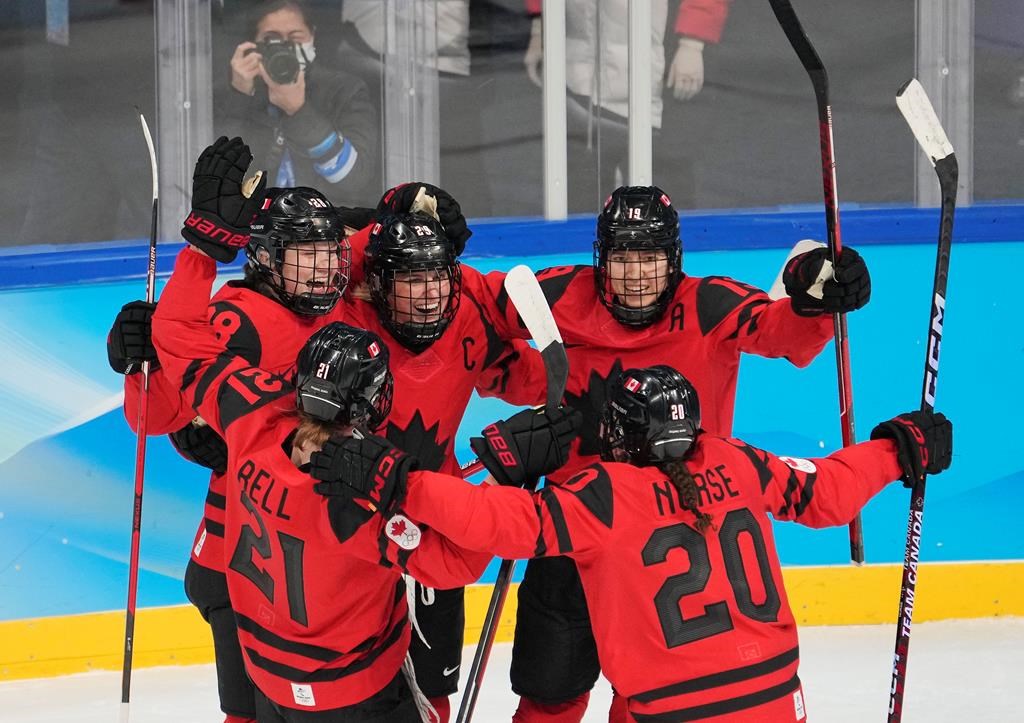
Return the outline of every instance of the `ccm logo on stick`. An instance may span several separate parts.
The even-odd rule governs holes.
[[[495,455],[505,467],[513,468],[518,466],[514,455],[509,449],[505,440],[501,435],[495,424],[491,424],[483,430],[484,436]]]
[[[924,394],[927,403],[933,407],[935,406],[935,396],[939,363],[940,346],[942,337],[945,299],[936,292],[934,302],[929,339],[926,374]]]

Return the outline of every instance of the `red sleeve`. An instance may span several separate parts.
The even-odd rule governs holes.
[[[728,14],[731,0],[681,0],[675,26],[676,34],[691,37],[709,43],[719,43]]]
[[[546,398],[547,374],[543,359],[538,351],[522,340],[515,340],[503,344],[504,352],[484,369],[478,377],[475,386],[476,391],[483,397],[496,397],[516,406],[534,406],[543,404]]]
[[[149,380],[147,416],[147,436],[157,436],[172,433],[182,428],[194,418],[195,412],[185,403],[178,386],[170,382],[162,368],[150,373]],[[124,412],[127,423],[133,431],[137,433],[138,414],[142,384],[142,374],[134,374],[125,376],[124,393]]]
[[[902,474],[897,461],[895,443],[890,440],[869,441],[844,448],[824,458],[805,459],[779,456],[750,446],[736,440],[728,440],[747,456],[757,471],[761,484],[766,510],[779,520],[792,520],[807,526],[817,528],[848,524],[872,497]]]
[[[523,489],[493,485],[474,485],[452,476],[428,472],[410,474],[407,497],[403,506],[409,515],[424,522],[449,539],[469,549],[485,551],[507,559],[569,555],[577,558],[603,546],[611,532],[611,517],[602,520],[602,504],[593,502],[607,494],[607,508],[610,512],[611,484],[601,465],[596,465],[577,477],[577,481],[566,486],[549,486],[533,494]],[[598,488],[590,488],[596,480]]]
[[[457,588],[476,582],[483,573],[493,556],[488,551],[475,551],[461,547],[435,530],[428,528],[420,528],[419,545],[409,554],[393,541],[387,542],[386,558],[426,586],[441,589]],[[397,525],[404,526],[414,523],[404,518],[393,518],[382,521],[380,536],[386,539],[391,537],[386,533]]]
[[[802,317],[793,312],[790,300],[786,298],[773,301],[762,290],[727,277],[706,277],[700,280],[696,293],[698,318],[702,333],[713,334],[717,342],[723,349],[733,345],[742,352],[770,358],[785,358],[798,367],[805,367],[815,358],[833,337],[832,316]]]
[[[183,387],[196,387],[188,394],[193,407],[217,433],[226,438],[225,430],[235,420],[287,393],[290,389],[283,379],[257,367],[224,348],[224,344],[208,321],[208,303],[217,268],[214,260],[186,246],[178,255],[174,270],[162,294],[153,317],[153,339],[164,371],[171,383]]]
[[[351,263],[349,285],[353,288],[359,284],[365,282],[364,264],[366,255],[366,249],[368,245],[370,232],[372,224],[358,231],[347,239],[350,245],[351,251]]]

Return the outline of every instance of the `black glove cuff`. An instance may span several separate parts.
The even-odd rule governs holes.
[[[183,238],[219,262],[228,263],[235,259],[239,250],[249,244],[250,236],[248,227],[242,228],[229,225],[215,215],[194,208],[187,217],[181,230],[181,234]]]

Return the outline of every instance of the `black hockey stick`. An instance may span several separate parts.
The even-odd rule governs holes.
[[[148,417],[148,397],[150,362],[146,359],[141,366],[143,379],[138,411],[133,512],[125,627],[120,720],[125,723],[129,720],[129,709],[138,577],[141,525]],[[155,149],[149,127],[141,111],[139,115],[150,158],[152,179],[152,213],[146,284],[146,302],[153,303],[155,298],[156,250],[158,209],[158,173]]]
[[[507,293],[542,355],[546,369],[547,385],[546,404],[551,407],[558,406],[564,394],[568,375],[568,361],[563,343],[549,306],[533,273],[528,267],[520,265],[509,271],[504,283]],[[499,620],[507,595],[516,561],[504,559],[500,565],[457,717],[455,723],[469,723],[472,717],[496,633]]]
[[[923,379],[921,410],[934,411],[946,299],[946,293],[958,180],[958,164],[952,147],[921,84],[912,78],[897,92],[896,101],[917,141],[935,168],[941,191],[940,223]],[[925,495],[925,478],[916,482],[911,492],[893,668],[888,715],[889,723],[901,722],[913,614],[916,596],[916,588]]]
[[[833,268],[842,250],[835,167],[831,108],[829,100],[828,78],[824,65],[803,29],[789,0],[768,0],[786,36],[811,80],[817,103],[827,239]],[[855,433],[848,335],[845,314],[837,313],[833,317],[840,407],[840,420],[844,447],[856,443]],[[864,543],[861,517],[859,513],[849,525],[850,553],[851,561],[859,565],[864,563]]]

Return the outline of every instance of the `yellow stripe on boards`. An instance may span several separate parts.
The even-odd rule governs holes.
[[[96,670],[119,670],[123,662],[124,612],[105,612],[79,615],[0,622],[0,680],[43,677]],[[783,575],[792,610],[799,625],[838,625],[896,623],[902,566],[892,565],[868,565],[863,567],[843,566],[783,568]],[[914,621],[1003,616],[1024,616],[1024,562],[923,564],[919,570]],[[214,661],[210,629],[192,605],[140,609],[136,617],[134,667],[207,663]],[[473,585],[466,590],[466,644],[477,643],[493,586]],[[518,584],[511,585],[496,636],[496,642],[511,642],[515,619]]]

